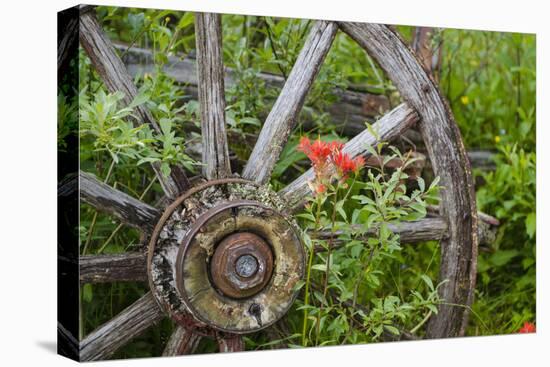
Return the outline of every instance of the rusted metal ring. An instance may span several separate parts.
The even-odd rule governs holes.
[[[254,233],[246,232],[238,232],[230,235],[223,239],[217,246],[210,262],[210,272],[213,284],[219,291],[223,294],[236,299],[247,298],[257,293],[263,289],[269,281],[273,270],[273,255],[270,247],[264,239]]]

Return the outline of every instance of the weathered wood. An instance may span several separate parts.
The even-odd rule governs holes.
[[[243,177],[259,183],[267,182],[285,144],[295,124],[296,119],[302,107],[308,92],[331,46],[337,30],[337,25],[331,22],[319,21],[312,26],[310,33],[280,94],[268,116],[260,133],[257,142],[243,171]]]
[[[355,23],[341,22],[339,27],[352,38],[373,57],[399,90],[402,97],[416,110],[420,117],[419,125],[435,174],[441,178],[441,214],[447,221],[449,228],[449,236],[442,244],[440,280],[449,280],[439,288],[441,298],[447,302],[469,306],[472,302],[475,288],[478,240],[477,235],[477,216],[474,186],[469,163],[459,130],[445,101],[438,89],[436,84],[425,71],[413,53],[395,31],[386,26],[378,24]],[[468,319],[468,308],[445,305],[440,305],[438,314],[430,319],[427,334],[427,338],[437,338],[464,335]]]
[[[231,171],[226,133],[224,77],[221,18],[220,14],[206,13],[195,13],[195,32],[197,51],[198,87],[201,116],[202,154],[202,168],[203,176],[208,179],[224,178],[231,175]]]
[[[417,113],[405,104],[402,104],[397,107],[388,113],[371,126],[377,136],[373,135],[369,129],[365,129],[362,133],[356,136],[345,145],[343,151],[354,157],[361,155],[367,157],[369,154],[366,149],[367,146],[372,146],[381,141],[390,141],[399,136],[406,130],[412,126],[418,119]],[[304,202],[305,198],[312,193],[308,183],[314,180],[315,176],[313,169],[310,169],[303,174],[279,192],[283,197],[288,206],[296,211]]]
[[[146,253],[136,252],[134,253],[113,254],[105,255],[91,255],[81,256],[79,262],[79,274],[81,284],[88,283],[101,283],[110,282],[133,281],[147,281],[146,262]]]
[[[440,44],[435,44],[434,35],[437,29],[432,27],[416,27],[414,33],[413,41],[411,45],[412,48],[420,60],[425,70],[437,81],[439,77],[441,53],[442,48]]]
[[[491,151],[477,150],[472,150],[467,152],[472,168],[477,168],[484,171],[491,171],[495,169],[496,165],[494,160],[496,153]]]
[[[157,209],[134,198],[98,180],[94,175],[81,171],[79,175],[80,182],[81,198],[84,202],[94,207],[98,210],[114,216],[126,224],[147,232],[151,232],[156,224],[159,217],[160,213]]]
[[[77,338],[59,322],[57,324],[57,350],[59,354],[75,360],[79,360],[79,342]]]
[[[162,356],[173,356],[191,354],[195,351],[201,339],[202,336],[190,329],[185,328],[181,326],[177,326],[167,343],[163,352]]]
[[[69,63],[71,58],[77,55],[78,41],[78,26],[79,22],[77,17],[63,16],[61,12],[58,21],[58,39],[57,62],[57,68],[58,74],[63,73]],[[59,80],[60,75],[58,75]]]
[[[164,315],[150,292],[148,292],[118,315],[89,334],[80,342],[80,361],[86,361],[101,360],[109,358],[112,354],[131,340],[162,319]]]
[[[219,333],[216,338],[219,348],[219,352],[223,353],[230,352],[237,352],[244,351],[244,342],[242,336],[237,334],[229,334]]]
[[[96,19],[93,10],[80,15],[80,30],[79,35],[80,43],[86,52],[96,70],[101,77],[105,85],[110,92],[121,91],[124,95],[124,104],[129,105],[138,93],[137,89],[123,63],[116,52],[107,36],[105,35]],[[190,186],[185,174],[182,168],[178,166],[171,166],[171,173],[169,177],[165,177],[160,170],[160,165],[157,161],[152,166],[167,196],[172,197],[176,197]],[[147,122],[156,132],[161,133],[160,128],[149,110],[143,104],[134,108],[134,111],[138,118],[132,122],[137,126]]]
[[[410,244],[428,241],[439,241],[448,238],[448,227],[446,221],[437,215],[436,217],[428,217],[415,221],[405,221],[398,224],[389,224],[388,227],[392,232],[400,235],[400,244]],[[478,234],[480,244],[490,244],[494,242],[496,231],[496,227],[493,221],[487,220],[482,220],[483,213],[479,213]],[[332,248],[337,248],[346,244],[345,240],[337,238],[342,234],[342,231],[321,231],[316,234],[311,232],[312,237],[324,240],[329,240],[332,236]],[[377,227],[372,227],[361,237],[366,240],[367,238],[377,236]],[[316,246],[315,252],[321,252],[327,250],[321,246]],[[356,225],[357,230],[361,229],[361,225]]]
[[[404,221],[397,224],[388,224],[388,228],[394,233],[399,235],[401,244],[409,244],[433,240],[441,240],[447,236],[447,225],[444,219],[440,217],[424,218],[417,221]],[[342,246],[347,242],[338,238],[342,233],[342,231],[335,231],[334,233],[330,231],[321,231],[316,234],[311,232],[312,237],[324,240],[328,240],[332,237],[332,245],[334,249]],[[378,227],[370,227],[362,237],[365,239],[372,237],[377,236]],[[319,245],[315,247],[315,252],[321,252],[327,250]],[[361,229],[361,225],[356,225],[357,230]]]

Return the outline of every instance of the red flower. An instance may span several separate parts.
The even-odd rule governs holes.
[[[306,137],[302,137],[298,146],[298,150],[304,152],[310,160],[315,168],[318,166],[323,167],[327,163],[330,156],[334,151],[339,150],[343,147],[343,144],[336,142],[329,142],[331,143],[324,142],[319,139],[315,140],[313,143]]]
[[[352,159],[350,155],[342,151],[344,146],[342,143],[336,141],[330,142],[324,142],[317,138],[313,143],[306,137],[302,137],[297,149],[305,153],[312,163],[316,178],[315,182],[311,183],[312,190],[317,193],[323,193],[327,189],[326,184],[330,179],[334,177],[344,181],[348,176],[350,172],[356,173],[365,163],[364,159],[360,157]],[[336,170],[336,176],[332,170],[332,164]]]
[[[341,151],[337,151],[332,157],[333,162],[338,172],[339,177],[343,180],[345,180],[351,172],[357,173],[361,167],[362,168],[365,163],[364,157],[359,156],[353,159],[352,159],[350,155]]]
[[[524,322],[524,324],[522,328],[520,328],[518,332],[521,333],[535,333],[536,331],[536,326],[532,323],[528,322]]]

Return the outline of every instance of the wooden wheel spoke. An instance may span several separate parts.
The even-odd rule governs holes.
[[[243,177],[261,183],[267,182],[286,142],[295,124],[297,118],[304,103],[307,94],[329,50],[338,28],[334,22],[319,21],[313,25],[309,35],[286,82],[283,87],[281,92],[266,120],[253,150],[243,172]]]
[[[178,325],[168,341],[163,352],[163,356],[173,356],[191,354],[195,351],[202,337],[201,335],[195,332],[191,329],[188,329]]]
[[[477,218],[475,192],[470,166],[458,127],[454,121],[447,104],[434,81],[425,71],[418,60],[398,34],[385,25],[342,22],[338,25],[345,32],[373,57],[399,90],[401,95],[417,112],[420,118],[419,128],[426,146],[435,175],[439,176],[441,185],[441,215],[447,219],[449,236],[442,245],[440,276],[440,280],[449,280],[439,288],[439,296],[447,302],[468,306],[472,303],[475,288],[478,240],[477,235]],[[464,334],[468,319],[468,308],[440,305],[438,314],[429,321],[427,338],[439,338]]]
[[[144,331],[162,319],[164,315],[155,300],[152,294],[149,292],[123,311],[118,315],[89,334],[80,342],[80,355],[81,361],[88,361],[106,359],[132,339],[140,335]]]
[[[407,104],[402,104],[397,107],[385,115],[370,127],[373,129],[366,129],[361,133],[357,135],[345,145],[343,151],[354,157],[359,155],[368,156],[367,146],[373,146],[381,141],[389,141],[397,137],[419,120],[414,110],[410,108]],[[308,182],[311,182],[315,176],[313,169],[310,169],[303,174],[279,192],[283,197],[285,201],[292,209],[296,210],[303,204],[305,199],[311,192]],[[375,136],[371,131],[376,132]]]
[[[93,206],[98,210],[112,215],[116,217],[126,224],[144,231],[151,232],[156,224],[161,213],[155,208],[118,190],[98,180],[94,175],[87,173],[81,171],[79,175],[80,181],[81,199],[86,203]]]
[[[124,95],[124,101],[127,105],[131,103],[138,93],[131,77],[107,36],[104,34],[91,9],[80,15],[80,30],[79,34],[80,42],[90,59],[94,67],[102,79],[107,89],[111,92],[121,91]],[[171,167],[171,173],[169,177],[165,177],[160,170],[160,165],[157,161],[152,166],[167,196],[174,198],[189,187],[189,182],[182,168],[178,166]],[[136,126],[145,123],[149,124],[157,133],[161,132],[160,128],[150,112],[144,105],[136,106],[134,111],[137,116],[137,120],[132,121]]]
[[[216,338],[218,345],[220,353],[233,352],[237,352],[244,351],[244,341],[241,335],[235,334],[229,334],[219,333]]]
[[[231,175],[231,171],[225,123],[225,101],[222,38],[221,18],[220,14],[204,13],[195,13],[195,28],[197,52],[198,78],[198,87],[201,116],[202,151],[203,174],[205,178],[210,179],[224,178]]]
[[[98,283],[128,281],[147,281],[146,262],[146,253],[134,252],[136,253],[129,253],[109,255],[91,255],[81,256],[79,261],[80,267],[79,275],[81,284],[88,283]]]
[[[447,221],[442,217],[437,215],[436,216],[423,218],[416,221],[404,221],[397,224],[388,224],[389,230],[399,235],[401,244],[410,244],[428,241],[438,241],[449,238]],[[487,215],[483,213],[478,213],[479,220],[478,223],[478,236],[480,244],[489,244],[493,242],[496,234],[497,225],[492,217],[484,218]],[[331,244],[331,248],[337,248],[346,244],[346,241],[338,238],[342,233],[342,231],[330,232],[332,231],[321,231],[317,233],[311,233],[312,237],[325,240],[332,238]],[[379,228],[373,227],[367,230],[361,238],[365,239],[378,236],[377,229]],[[314,252],[321,252],[327,250],[323,247],[317,246]],[[358,225],[354,227],[359,231],[362,226]]]
[[[440,240],[447,236],[447,225],[444,219],[440,217],[433,217],[429,218],[425,218],[415,221],[406,221],[395,224],[388,224],[389,230],[400,236],[400,241],[402,244],[436,240]],[[343,231],[330,232],[332,231],[322,231],[315,234],[311,233],[313,237],[321,239],[328,240],[332,237],[332,248],[337,248],[345,245],[345,241],[337,238]],[[370,227],[363,236],[364,239],[378,236],[378,227]],[[322,246],[315,247],[315,252],[321,252],[325,250]],[[360,227],[358,224],[357,228],[359,231]]]

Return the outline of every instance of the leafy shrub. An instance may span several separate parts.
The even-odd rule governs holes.
[[[496,157],[496,171],[483,174],[486,184],[477,191],[479,209],[496,216],[501,222],[496,240],[487,252],[481,252],[477,262],[479,275],[478,286],[479,297],[475,309],[479,312],[491,316],[484,318],[489,327],[482,329],[476,328],[471,332],[487,334],[516,332],[525,321],[533,320],[535,315],[535,278],[536,208],[535,201],[536,185],[536,156],[534,152],[526,152],[515,145],[505,145],[499,149],[499,153]]]

